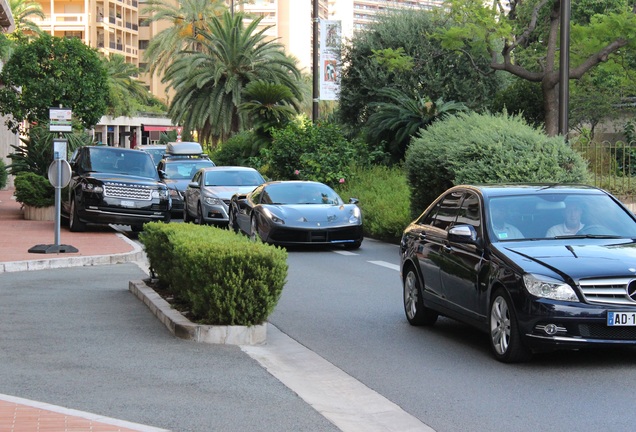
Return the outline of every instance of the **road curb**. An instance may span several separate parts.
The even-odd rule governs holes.
[[[143,281],[129,281],[129,290],[144,303],[159,320],[177,337],[203,343],[237,345],[260,345],[266,343],[267,328],[266,324],[251,326],[237,326],[203,325],[193,323],[178,312],[166,301]]]

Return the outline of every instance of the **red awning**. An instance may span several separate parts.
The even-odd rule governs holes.
[[[142,125],[143,130],[146,131],[167,131],[174,130],[178,127],[176,126],[172,126],[152,125]]]

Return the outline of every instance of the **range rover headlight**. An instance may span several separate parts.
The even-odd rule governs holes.
[[[96,185],[89,183],[82,183],[81,187],[84,192],[95,193],[103,193],[103,186],[101,185]]]
[[[529,293],[535,296],[556,300],[578,302],[579,300],[576,294],[571,286],[563,282],[546,276],[533,274],[524,274],[523,278],[524,284]]]
[[[152,198],[155,198],[164,199],[168,197],[168,191],[164,189],[161,189],[157,190],[153,190],[151,196],[152,194]]]

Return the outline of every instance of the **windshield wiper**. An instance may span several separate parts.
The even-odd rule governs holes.
[[[582,239],[586,238],[601,239],[613,239],[622,238],[622,236],[614,235],[592,234],[586,234],[584,235],[568,235],[556,236],[553,238],[558,239]]]

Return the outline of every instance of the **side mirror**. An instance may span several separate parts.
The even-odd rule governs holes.
[[[359,199],[355,198],[350,198],[349,201],[350,204],[357,204],[359,203]]]
[[[200,185],[196,182],[193,181],[189,182],[188,187],[193,188],[198,188],[199,186]]]
[[[471,225],[456,225],[451,228],[448,232],[448,240],[453,242],[462,243],[469,243],[479,245],[478,237],[475,228]]]

